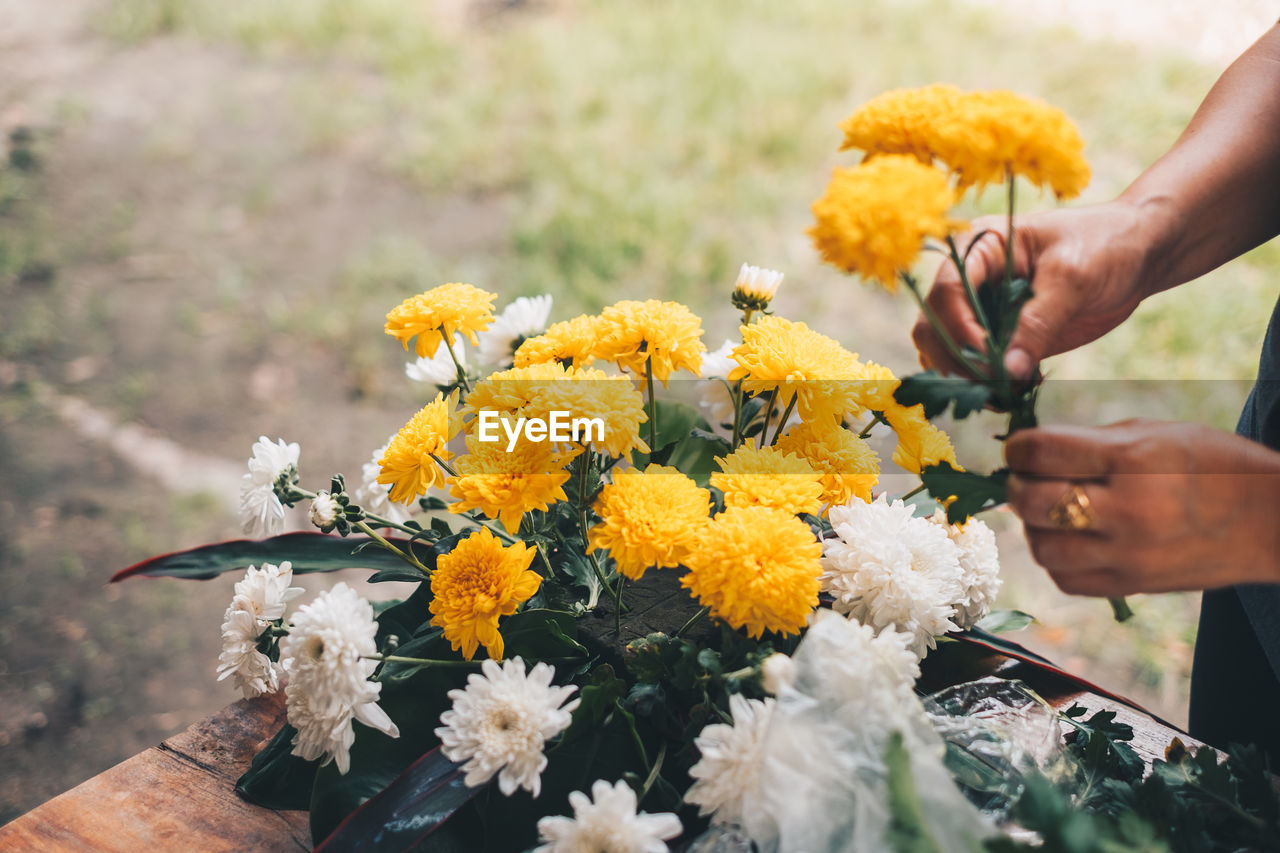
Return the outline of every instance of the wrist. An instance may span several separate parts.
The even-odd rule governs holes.
[[[1183,241],[1185,218],[1172,195],[1159,191],[1145,192],[1136,184],[1111,203],[1123,212],[1129,222],[1126,242],[1139,253],[1138,273],[1133,281],[1138,301],[1182,283],[1177,272],[1179,265],[1179,248]]]

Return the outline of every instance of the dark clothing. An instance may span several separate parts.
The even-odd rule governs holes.
[[[1269,753],[1272,770],[1280,769],[1280,585],[1244,585],[1232,588],[1206,591],[1203,595],[1191,684],[1190,734],[1219,748],[1234,743],[1255,743]],[[1237,433],[1280,451],[1280,308],[1278,304],[1265,337],[1257,378],[1237,425]],[[1280,506],[1275,508],[1280,524]]]

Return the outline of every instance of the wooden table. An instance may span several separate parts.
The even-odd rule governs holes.
[[[284,722],[283,698],[278,694],[236,703],[160,744],[110,769],[0,828],[0,850],[55,850],[136,853],[140,851],[309,851],[312,845],[305,811],[278,812],[254,806],[238,798],[232,787],[256,753]],[[1076,702],[1093,710],[1115,710],[1118,719],[1135,727],[1134,749],[1148,761],[1163,757],[1166,745],[1176,735],[1191,747],[1198,744],[1188,736],[1118,702],[1081,690],[1072,681],[996,656],[990,661],[1000,676],[1021,679],[1057,708]]]

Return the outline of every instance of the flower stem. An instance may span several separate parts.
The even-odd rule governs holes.
[[[858,435],[858,438],[865,439],[870,435],[874,427],[878,424],[887,424],[883,412],[872,411],[873,418],[862,430]]]
[[[457,476],[456,471],[445,461],[440,457],[434,454],[431,454],[431,458],[437,463],[441,469],[451,476]]]
[[[923,492],[927,486],[922,483],[901,496],[900,500],[905,501]]]
[[[743,425],[741,422],[744,399],[742,384],[740,379],[732,390],[734,414],[731,452],[737,450],[742,441],[742,429]]]
[[[675,638],[680,638],[690,630],[710,612],[710,606],[702,606],[675,634]]]
[[[783,413],[770,445],[775,445],[781,436],[787,422],[795,408],[798,397],[797,395],[791,398]]]
[[[764,414],[764,418],[760,434],[759,447],[764,447],[767,435],[769,423],[772,417],[778,394],[778,389],[775,388],[770,391],[769,401]]]
[[[365,520],[356,523],[354,527],[367,535],[384,549],[399,556],[408,563],[421,571],[427,577],[431,577],[431,570],[417,559],[412,553],[411,549],[407,551],[403,551],[391,543],[374,530]]]
[[[988,367],[994,373],[1003,377],[1003,353],[997,343],[992,325],[983,308],[968,275],[964,259],[960,255],[953,236],[948,235],[947,242],[951,259],[956,268],[971,307],[977,319],[983,328],[987,344]]]
[[[482,661],[425,659],[401,656],[381,655],[363,655],[362,659],[376,660],[384,662],[414,664],[422,667],[457,668],[477,668],[481,666]]]
[[[598,581],[603,589],[610,589],[598,560],[596,551],[590,549],[588,541],[587,484],[589,473],[589,453],[583,453],[572,463],[578,466],[578,488],[577,492],[578,502],[578,522],[583,544],[584,553],[589,561]],[[598,592],[588,602],[588,609],[594,609],[598,603]]]
[[[623,605],[622,600],[622,596],[626,578],[625,576],[619,573],[617,578],[617,582],[614,589],[615,611],[615,633],[620,634],[620,622],[622,609]]]
[[[971,378],[983,381],[987,378],[963,353],[961,349],[941,322],[920,291],[918,282],[909,273],[901,272],[900,275],[915,298],[927,320],[954,360],[969,373]]]
[[[658,451],[657,442],[657,422],[655,393],[652,368],[652,353],[645,358],[645,375],[649,424],[648,428],[649,438],[650,458]]]
[[[455,353],[450,340],[450,336],[446,334],[443,338],[444,343],[455,366],[457,373],[457,379],[463,390],[469,393],[471,388],[466,377],[465,371]]]

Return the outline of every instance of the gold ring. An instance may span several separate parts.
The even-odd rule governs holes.
[[[1062,495],[1049,511],[1049,521],[1058,528],[1067,531],[1082,531],[1090,529],[1094,524],[1096,517],[1089,496],[1079,484],[1072,484],[1070,488]]]

